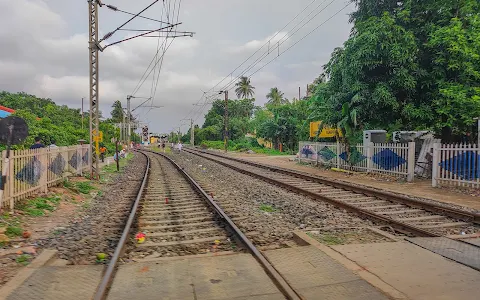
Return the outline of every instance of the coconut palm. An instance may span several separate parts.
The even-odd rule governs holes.
[[[242,98],[244,99],[250,97],[254,95],[254,90],[255,88],[251,85],[250,80],[247,76],[242,76],[239,81],[235,84],[236,87],[235,92],[238,98]]]
[[[275,88],[271,88],[270,92],[266,95],[267,99],[269,99],[267,103],[272,105],[276,107],[283,104],[287,103],[287,101],[284,97],[284,93],[280,92],[277,87],[273,87]]]

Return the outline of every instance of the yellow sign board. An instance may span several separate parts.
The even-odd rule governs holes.
[[[96,131],[97,130],[93,130],[93,140],[96,142],[103,142],[103,132],[101,131],[100,130],[98,135]]]
[[[318,122],[310,122],[310,137],[329,138],[335,137],[336,135],[336,131],[338,132],[338,136],[342,138],[342,134],[341,130],[325,126],[322,129],[319,133],[319,129],[322,122],[320,121],[316,121]]]

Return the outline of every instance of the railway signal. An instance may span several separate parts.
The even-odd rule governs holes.
[[[143,140],[144,142],[148,141],[149,131],[149,130],[148,126],[144,126],[142,129],[142,134]]]

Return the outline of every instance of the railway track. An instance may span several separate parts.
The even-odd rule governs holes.
[[[168,256],[184,256],[202,254],[209,252],[238,251],[251,253],[269,276],[274,283],[287,299],[301,299],[285,280],[256,248],[217,204],[180,166],[163,154],[145,151],[141,151],[147,158],[147,170],[118,245],[95,295],[96,300],[105,299],[115,275],[116,270],[122,257],[139,261],[146,257],[153,258]],[[133,243],[134,237],[134,232],[142,232],[147,236],[144,243]]]
[[[184,149],[188,152],[218,163],[227,167],[285,188],[311,197],[318,200],[325,201],[334,205],[388,225],[401,232],[408,235],[431,237],[439,237],[444,236],[455,239],[461,239],[471,237],[478,237],[480,230],[480,214],[473,213],[437,205],[395,194],[357,186],[314,176],[298,171],[290,170],[225,156],[220,154],[190,149]]]

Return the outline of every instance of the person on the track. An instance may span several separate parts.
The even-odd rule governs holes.
[[[179,141],[177,145],[178,150],[180,153],[182,149],[182,145],[180,141]]]

